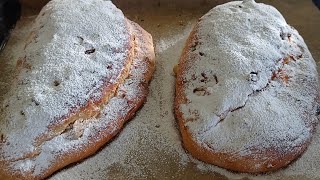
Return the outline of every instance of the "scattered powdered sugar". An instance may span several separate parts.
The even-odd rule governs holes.
[[[145,20],[144,26],[152,33],[155,40],[156,47],[159,46],[157,54],[157,68],[153,80],[150,85],[150,92],[146,103],[133,120],[127,124],[118,137],[108,144],[93,156],[73,166],[66,168],[48,179],[56,180],[75,179],[160,179],[231,179],[255,179],[259,180],[276,179],[320,179],[320,165],[319,161],[320,155],[320,129],[318,128],[311,144],[306,152],[296,161],[287,168],[273,173],[259,176],[246,174],[233,173],[218,167],[198,161],[184,151],[181,145],[180,135],[175,123],[173,112],[174,90],[175,78],[170,75],[179,58],[181,49],[184,46],[185,40],[191,30],[191,26],[180,26],[177,19],[178,13],[169,16],[162,21],[169,23],[168,27],[160,31],[159,28],[151,29],[153,24],[157,25],[159,23],[152,21],[163,15],[167,11],[164,11],[159,14],[155,13],[156,18],[149,14],[141,14]],[[4,55],[9,55],[19,53],[17,46],[25,43],[13,43],[12,40],[19,36],[23,36],[29,27],[24,25],[18,27],[14,32],[14,36],[9,42],[7,47],[0,56],[1,63],[13,63],[6,66],[5,70],[12,67],[16,58],[5,58]],[[192,12],[183,12],[188,15],[184,19],[192,24],[196,22],[199,15]],[[160,42],[161,39],[179,39],[183,33],[184,39],[177,41]],[[64,142],[63,136],[56,139],[56,143]],[[171,31],[171,34],[163,33],[163,31]],[[4,77],[0,75],[1,81],[4,81]],[[215,172],[223,175],[216,176]]]
[[[273,149],[278,152],[287,153],[308,142],[312,136],[311,132],[318,121],[316,114],[317,105],[315,101],[318,94],[318,76],[315,63],[303,40],[295,29],[289,26],[279,12],[271,6],[256,3],[252,0],[245,1],[235,1],[216,7],[201,18],[197,32],[198,43],[190,51],[190,58],[186,60],[186,68],[183,76],[185,81],[184,90],[187,100],[187,104],[180,104],[180,109],[183,113],[187,126],[193,135],[196,141],[217,152],[225,152],[241,156],[250,156],[255,154],[256,158],[264,158],[265,154],[260,154],[268,149]]]
[[[101,99],[101,86],[110,85],[118,82],[124,68],[128,63],[131,47],[131,32],[123,13],[113,5],[111,1],[93,0],[86,1],[54,0],[43,8],[36,20],[30,37],[24,49],[24,56],[18,63],[19,72],[14,84],[3,103],[1,122],[1,136],[5,143],[1,142],[1,161],[12,161],[12,168],[22,171],[32,171],[37,175],[47,169],[55,159],[55,153],[63,152],[70,147],[76,150],[76,143],[70,143],[58,141],[48,142],[41,141],[39,146],[38,138],[44,135],[51,137],[58,133],[49,129],[52,124],[61,123],[56,120],[65,118],[88,104],[89,99],[97,100]],[[118,110],[114,108],[126,105],[126,101],[119,99],[112,99],[109,105],[113,107],[113,114],[108,114],[107,120],[111,119],[116,120],[119,116],[123,116],[131,108]],[[125,84],[125,88],[132,89],[139,79],[129,85]],[[140,69],[139,73],[146,71]],[[32,158],[33,164],[28,158]],[[104,124],[110,126],[108,122]]]

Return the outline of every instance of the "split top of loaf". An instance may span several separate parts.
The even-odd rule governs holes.
[[[183,123],[195,142],[206,148],[218,153],[228,153],[235,157],[268,158],[265,153],[273,151],[284,154],[300,148],[305,149],[303,145],[309,141],[317,119],[316,115],[317,107],[316,99],[318,95],[318,76],[315,63],[304,41],[295,29],[288,25],[282,15],[274,8],[268,5],[256,3],[252,0],[231,2],[214,8],[200,19],[190,36],[180,61],[177,82],[177,109],[182,115]],[[261,164],[256,164],[257,168]]]
[[[42,144],[65,131],[76,119],[92,118],[99,116],[103,103],[107,102],[114,94],[117,88],[128,75],[128,70],[131,65],[133,57],[133,37],[130,33],[131,26],[121,11],[114,6],[111,1],[94,0],[53,0],[42,10],[36,20],[24,50],[26,55],[17,62],[17,77],[1,109],[1,119],[0,123],[1,140],[4,144],[0,150],[1,159],[12,162],[30,158],[32,159],[17,164],[15,168],[28,171],[33,168],[32,158],[40,154]],[[47,159],[42,159],[42,163],[50,163]]]

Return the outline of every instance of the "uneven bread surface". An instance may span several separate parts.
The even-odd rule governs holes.
[[[151,35],[144,31],[141,27],[125,18],[121,11],[116,8],[110,1],[94,0],[53,0],[44,7],[35,21],[34,27],[25,47],[25,56],[18,61],[17,68],[17,77],[1,108],[0,130],[1,134],[0,151],[0,177],[7,178],[42,179],[67,165],[80,160],[94,153],[120,131],[125,122],[129,120],[144,102],[147,94],[148,85],[154,70],[154,53]]]
[[[302,154],[311,140],[313,131],[318,121],[317,115],[318,95],[318,76],[314,60],[302,38],[294,28],[288,25],[280,13],[271,6],[249,0],[232,2],[215,7],[199,20],[188,40],[180,60],[177,74],[175,110],[185,148],[198,159],[231,170],[241,172],[259,173],[275,170],[285,166]]]

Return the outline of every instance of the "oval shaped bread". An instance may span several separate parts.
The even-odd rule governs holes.
[[[105,144],[120,131],[126,121],[130,119],[144,102],[147,94],[148,85],[154,70],[154,50],[151,36],[139,26],[125,18],[121,11],[114,6],[111,1],[95,0],[53,0],[42,9],[36,20],[30,37],[25,47],[25,56],[18,61],[17,68],[17,77],[1,108],[0,129],[1,136],[0,147],[0,179],[42,179],[67,165],[78,161],[94,153]]]
[[[252,0],[236,1],[215,7],[201,18],[193,30],[187,42],[179,63],[176,84],[175,112],[180,129],[184,146],[195,158],[237,172],[259,173],[276,170],[287,165],[301,155],[306,149],[311,140],[312,134],[318,121],[317,115],[318,95],[319,95],[318,78],[315,62],[302,38],[295,29],[288,25],[280,13],[274,8],[264,4],[256,3]]]

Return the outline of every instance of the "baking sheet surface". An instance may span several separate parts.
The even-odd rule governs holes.
[[[296,161],[287,168],[271,174],[257,176],[233,173],[198,161],[189,156],[183,149],[181,145],[179,132],[176,127],[173,111],[174,83],[173,68],[178,62],[185,41],[197,19],[217,4],[225,2],[221,0],[211,1],[201,0],[173,1],[168,0],[154,1],[134,0],[130,1],[124,0],[113,1],[124,13],[130,19],[136,22],[153,35],[156,52],[156,71],[153,80],[150,85],[150,92],[146,104],[126,126],[120,134],[96,154],[76,164],[70,166],[58,172],[48,179],[54,180],[75,179],[203,179],[320,179],[320,152],[320,132],[319,128],[308,150]],[[289,24],[296,28],[304,38],[315,60],[319,65],[320,57],[320,11],[308,0],[264,0],[260,1],[275,6],[284,16]],[[13,32],[6,48],[0,55],[0,104],[3,95],[7,90],[14,73],[14,65],[18,58],[22,56],[21,52],[25,41],[31,28],[32,22],[39,10],[24,8],[23,17]]]

